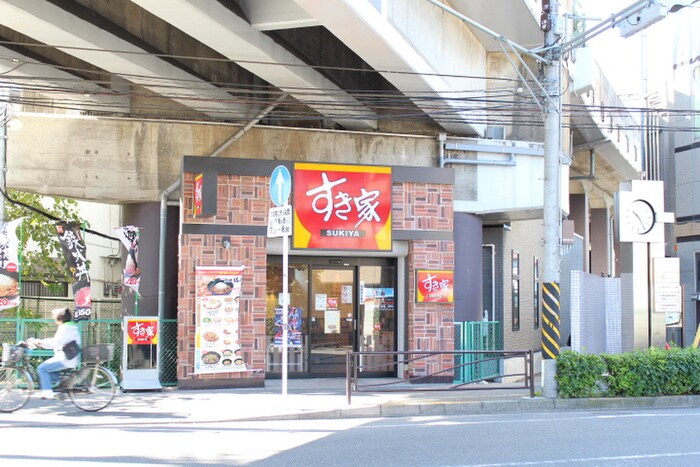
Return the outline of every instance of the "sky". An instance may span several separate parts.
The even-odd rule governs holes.
[[[627,38],[622,38],[617,27],[606,31],[590,41],[589,45],[593,48],[595,56],[618,95],[631,104],[638,101],[649,92],[665,93],[665,86],[672,66],[671,59],[671,44],[668,30],[674,20],[669,16],[638,33]],[[586,17],[596,17],[603,20],[635,3],[635,0],[580,0],[582,5],[586,10]],[[595,26],[600,21],[588,21],[588,28]]]

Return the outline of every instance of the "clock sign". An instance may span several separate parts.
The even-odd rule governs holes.
[[[619,242],[659,243],[664,241],[664,232],[663,225],[667,220],[667,213],[663,213],[663,182],[651,181],[634,181],[626,185],[627,190],[624,190],[621,183],[621,190],[616,193],[615,202],[616,215],[615,222]]]
[[[622,221],[632,234],[643,235],[651,231],[655,224],[656,220],[656,215],[654,210],[650,203],[642,199],[635,199],[628,204],[622,213]]]

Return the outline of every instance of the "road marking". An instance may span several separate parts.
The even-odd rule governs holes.
[[[662,453],[641,455],[619,456],[607,456],[583,458],[573,459],[569,458],[548,460],[543,460],[515,462],[480,464],[463,464],[450,467],[496,467],[519,466],[537,465],[558,464],[566,464],[582,462],[617,461],[668,458],[674,458],[694,456],[700,456],[700,452],[687,452],[685,453]]]

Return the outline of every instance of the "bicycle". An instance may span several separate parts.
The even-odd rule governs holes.
[[[74,405],[83,411],[94,412],[101,410],[108,406],[116,395],[118,387],[117,380],[112,371],[100,365],[101,362],[113,360],[114,352],[114,344],[96,344],[83,348],[81,354],[81,365],[75,369],[65,369],[61,371],[59,383],[52,389],[62,398],[67,394]],[[15,345],[2,343],[2,364],[0,368],[0,412],[13,412],[23,407],[28,402],[35,387],[36,371],[30,361],[30,349],[22,345]]]

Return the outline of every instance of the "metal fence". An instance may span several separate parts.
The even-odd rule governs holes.
[[[472,321],[468,322],[455,322],[454,340],[454,347],[456,351],[471,351],[466,353],[455,353],[455,366],[454,383],[467,383],[487,380],[497,377],[500,372],[498,354],[485,352],[484,351],[503,349],[500,334],[500,323],[493,321]]]
[[[55,308],[62,307],[66,307],[73,308],[74,303],[72,298],[64,297],[30,296],[22,296],[20,306],[20,315],[26,318],[26,314],[30,314],[35,318],[42,318],[51,319],[50,311]],[[120,300],[104,299],[93,299],[91,302],[92,314],[92,318],[108,320],[111,319],[120,319],[122,315],[122,304]]]
[[[352,392],[370,392],[374,393],[385,392],[440,391],[506,389],[529,389],[530,398],[535,396],[534,355],[534,350],[518,350],[456,351],[414,351],[392,352],[346,352],[346,385],[347,403],[351,403]],[[501,382],[485,385],[453,381],[454,375],[463,367],[473,365],[473,363],[444,365],[444,362],[470,360],[486,362],[493,360],[497,362],[508,360],[520,361],[520,365],[498,365],[499,373],[494,377],[500,381],[513,381],[509,383]],[[362,373],[366,370],[362,363],[378,356],[388,357],[397,367],[396,374],[405,376],[384,381],[380,381],[364,378],[360,381]],[[436,370],[415,375],[409,370],[413,367],[422,368],[433,368]],[[512,373],[506,373],[504,368],[512,368]]]
[[[113,359],[103,365],[109,368],[121,379],[123,339],[124,333],[122,327],[123,323],[122,319],[92,319],[79,322],[83,346],[100,343],[115,343],[115,354]],[[0,342],[7,342],[12,343],[25,340],[30,337],[42,338],[51,337],[55,334],[56,324],[52,319],[0,317]],[[159,379],[162,386],[173,386],[177,384],[177,320],[161,320],[159,324],[160,351],[159,366]],[[32,364],[36,364],[52,355],[52,350],[38,350],[32,352],[33,358]]]

